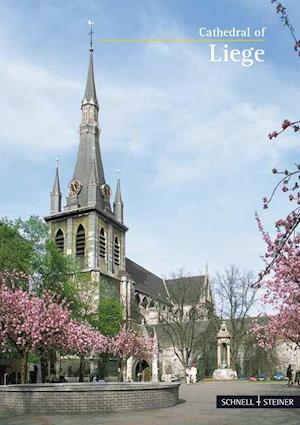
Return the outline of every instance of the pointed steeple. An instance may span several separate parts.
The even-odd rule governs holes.
[[[93,28],[94,22],[90,20],[89,19],[88,23],[90,27],[90,50],[89,48],[90,53],[90,57],[88,71],[87,80],[84,98],[82,102],[82,105],[87,103],[94,104],[97,108],[98,110],[98,103],[97,99],[95,81],[94,77],[93,56]]]
[[[99,141],[100,132],[98,120],[98,112],[99,108],[97,99],[94,72],[93,58],[92,37],[93,32],[91,30],[91,43],[89,63],[85,93],[81,105],[81,109],[82,113],[80,127],[80,141],[72,181],[76,180],[81,185],[74,202],[74,196],[69,196],[67,199],[66,211],[91,205],[91,199],[93,198],[98,209],[111,213],[111,208],[105,197],[101,188],[106,186]],[[96,181],[91,175],[91,167],[93,172],[96,177]],[[92,186],[94,192],[92,197]],[[95,180],[91,183],[91,178]]]
[[[50,207],[50,213],[53,214],[60,212],[61,212],[61,197],[62,197],[61,193],[59,177],[59,162],[57,158],[56,162],[56,166],[55,177],[53,187],[53,189],[50,196],[51,200]]]
[[[86,86],[84,97],[82,103],[82,105],[89,103],[94,105],[98,108],[98,103],[96,91],[95,81],[94,76],[93,55],[93,51],[91,49],[90,54],[88,72]]]
[[[121,194],[120,182],[120,178],[118,174],[116,192],[114,204],[114,213],[116,217],[116,218],[119,222],[123,223],[123,207],[124,207]]]

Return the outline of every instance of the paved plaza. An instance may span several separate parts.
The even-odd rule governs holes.
[[[216,395],[231,395],[235,394],[254,395],[300,395],[300,387],[290,388],[281,383],[265,383],[233,382],[227,383],[222,382],[218,383],[198,383],[194,385],[182,384],[180,390],[180,404],[175,407],[155,410],[148,410],[141,412],[127,412],[103,415],[98,414],[79,416],[20,416],[14,417],[0,416],[0,425],[6,425],[119,425],[197,425],[201,424],[224,425],[295,425],[300,423],[300,409],[216,409]]]

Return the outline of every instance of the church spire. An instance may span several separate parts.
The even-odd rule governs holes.
[[[120,178],[119,173],[118,171],[118,176],[117,183],[115,199],[114,204],[114,213],[116,217],[116,218],[119,222],[123,223],[123,207],[124,207],[121,194],[120,182]]]
[[[81,109],[82,113],[80,127],[80,140],[77,157],[72,180],[78,189],[75,195],[71,193],[67,199],[67,203],[65,210],[75,209],[79,207],[85,207],[96,201],[96,205],[98,209],[105,210],[111,213],[111,208],[106,196],[102,188],[107,186],[105,180],[99,141],[100,132],[98,118],[98,112],[99,108],[97,99],[94,72],[92,36],[93,32],[91,27],[90,37],[91,35],[90,55],[86,86],[84,96],[81,105]],[[93,23],[89,20],[89,24],[92,28]]]
[[[61,212],[61,197],[62,197],[61,193],[59,177],[59,161],[57,158],[56,162],[56,166],[55,177],[53,187],[53,189],[50,196],[51,200],[50,207],[50,213],[53,214],[60,212]]]
[[[82,103],[82,105],[86,104],[90,104],[95,105],[99,109],[97,97],[96,90],[94,75],[93,54],[93,50],[90,50],[89,66],[88,69],[87,79],[84,97]]]
[[[93,55],[93,27],[94,23],[90,19],[88,22],[91,28],[89,35],[90,35],[90,55],[88,71],[86,87],[84,97],[82,103],[82,105],[89,103],[94,105],[98,108],[98,103],[96,91],[95,81],[94,76]]]

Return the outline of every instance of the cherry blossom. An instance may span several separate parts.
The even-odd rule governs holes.
[[[28,353],[36,351],[40,346],[44,349],[50,348],[60,349],[65,348],[66,342],[67,326],[70,320],[70,314],[68,309],[62,304],[56,304],[48,293],[40,298],[20,289],[13,290],[2,285],[0,288],[0,343],[3,351],[8,351],[12,348],[18,351],[22,358],[22,382],[26,382]]]
[[[68,324],[67,329],[67,333],[66,348],[68,352],[76,355],[86,357],[95,354],[99,354],[107,352],[109,345],[109,341],[107,337],[103,335],[86,322],[79,322],[72,319]]]
[[[266,244],[266,252],[263,258],[267,267],[260,273],[260,281],[257,283],[260,287],[263,283],[265,292],[263,298],[264,305],[272,308],[273,313],[269,315],[266,323],[262,323],[258,319],[253,327],[254,332],[260,345],[270,348],[280,339],[293,343],[300,346],[300,323],[299,319],[300,315],[300,235],[296,233],[290,234],[291,230],[293,231],[298,218],[291,214],[285,219],[281,219],[276,222],[278,232],[273,241],[269,234],[265,232],[258,216],[256,217],[260,231]]]
[[[123,359],[127,359],[132,356],[136,358],[143,359],[151,359],[155,349],[155,345],[152,338],[137,335],[135,332],[126,330],[124,327],[115,337],[111,339],[109,351],[113,354]]]
[[[271,4],[275,4],[276,10],[276,11],[280,16],[283,23],[289,30],[291,34],[294,41],[294,50],[299,53],[298,54],[300,57],[300,40],[297,40],[296,36],[295,35],[295,31],[292,25],[291,24],[288,16],[286,7],[279,1],[277,0],[271,0]]]

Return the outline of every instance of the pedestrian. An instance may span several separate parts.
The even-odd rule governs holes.
[[[287,369],[288,387],[289,386],[293,385],[293,379],[292,379],[293,377],[291,364],[290,363]]]
[[[188,385],[191,381],[191,369],[188,365],[186,368],[186,381]]]
[[[193,362],[191,369],[190,368],[191,372],[190,371],[191,379],[191,383],[195,384],[196,383],[197,373],[197,365],[194,363]]]

